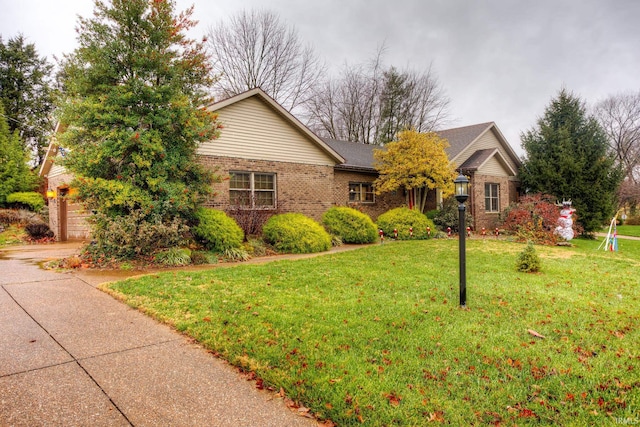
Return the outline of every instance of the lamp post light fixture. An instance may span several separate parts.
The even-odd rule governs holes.
[[[459,277],[460,299],[460,305],[462,308],[466,307],[466,253],[465,230],[465,203],[469,196],[469,181],[461,172],[458,177],[454,180],[455,190],[455,197],[459,204],[458,208],[459,214],[459,225],[458,229],[459,239]]]

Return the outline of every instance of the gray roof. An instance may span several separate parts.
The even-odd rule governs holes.
[[[380,149],[383,147],[376,145],[330,139],[326,138],[322,138],[323,141],[339,154],[347,160],[342,164],[337,166],[337,168],[348,170],[352,169],[355,170],[376,172],[376,170],[373,166],[374,161],[373,152],[374,149]]]
[[[373,149],[383,149],[383,147],[376,145],[322,138],[325,143],[346,160],[343,164],[338,165],[337,168],[345,170],[355,170],[369,172],[377,172],[373,166],[374,162],[373,153]],[[504,139],[496,128],[494,122],[487,122],[478,124],[450,129],[442,130],[436,132],[439,136],[448,140],[449,146],[445,150],[450,160],[454,159],[467,147],[475,141],[489,129],[493,127],[495,128],[499,138]],[[466,160],[462,166],[465,170],[475,170],[488,160],[488,158],[495,154],[496,149],[483,149],[475,152],[471,157]],[[518,158],[505,140],[506,148],[516,161],[519,162]]]
[[[478,150],[465,161],[458,169],[469,171],[475,171],[479,168],[490,158],[496,153],[497,149],[493,148],[494,149],[486,149]]]
[[[447,153],[450,159],[454,159],[457,155],[463,151],[468,145],[474,141],[487,130],[490,126],[494,125],[493,121],[479,124],[438,131],[437,132],[439,136],[448,140],[450,146],[445,150]]]

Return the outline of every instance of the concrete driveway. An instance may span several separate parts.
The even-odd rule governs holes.
[[[79,249],[78,244],[49,244],[0,249],[0,426],[279,426],[314,426],[318,423],[291,411],[278,396],[256,389],[253,382],[245,380],[232,368],[180,334],[130,308],[94,287],[113,278],[107,276],[45,271],[37,264],[44,260],[72,255]]]

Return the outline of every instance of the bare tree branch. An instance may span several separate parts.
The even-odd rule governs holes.
[[[640,183],[640,92],[633,94],[629,93],[611,96],[595,105],[595,115],[607,134],[610,148],[615,155],[618,162],[623,168],[626,178],[636,184]]]
[[[317,87],[312,97],[306,104],[306,118],[310,128],[320,135],[327,137],[369,144],[382,144],[394,139],[398,132],[408,129],[414,129],[420,132],[426,132],[442,126],[447,118],[449,101],[431,69],[421,73],[411,70],[399,72],[393,67],[385,69],[383,62],[384,45],[368,64],[357,66],[345,65],[337,79],[329,79]]]
[[[231,18],[228,23],[221,22],[209,28],[208,35],[208,45],[213,61],[213,71],[221,77],[214,89],[218,97],[225,98],[258,87],[262,89],[288,110],[293,110],[308,100],[312,89],[317,85],[324,68],[311,46],[303,46],[294,27],[287,27],[275,13],[263,10],[259,11],[253,10],[248,12],[244,11]]]

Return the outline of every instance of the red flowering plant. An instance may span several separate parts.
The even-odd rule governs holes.
[[[536,194],[526,195],[520,198],[519,202],[511,205],[505,210],[504,217],[503,228],[515,236],[518,241],[524,242],[531,241],[537,244],[554,245],[558,243],[558,236],[555,232],[559,215],[559,207],[552,202],[554,196],[538,193]]]

